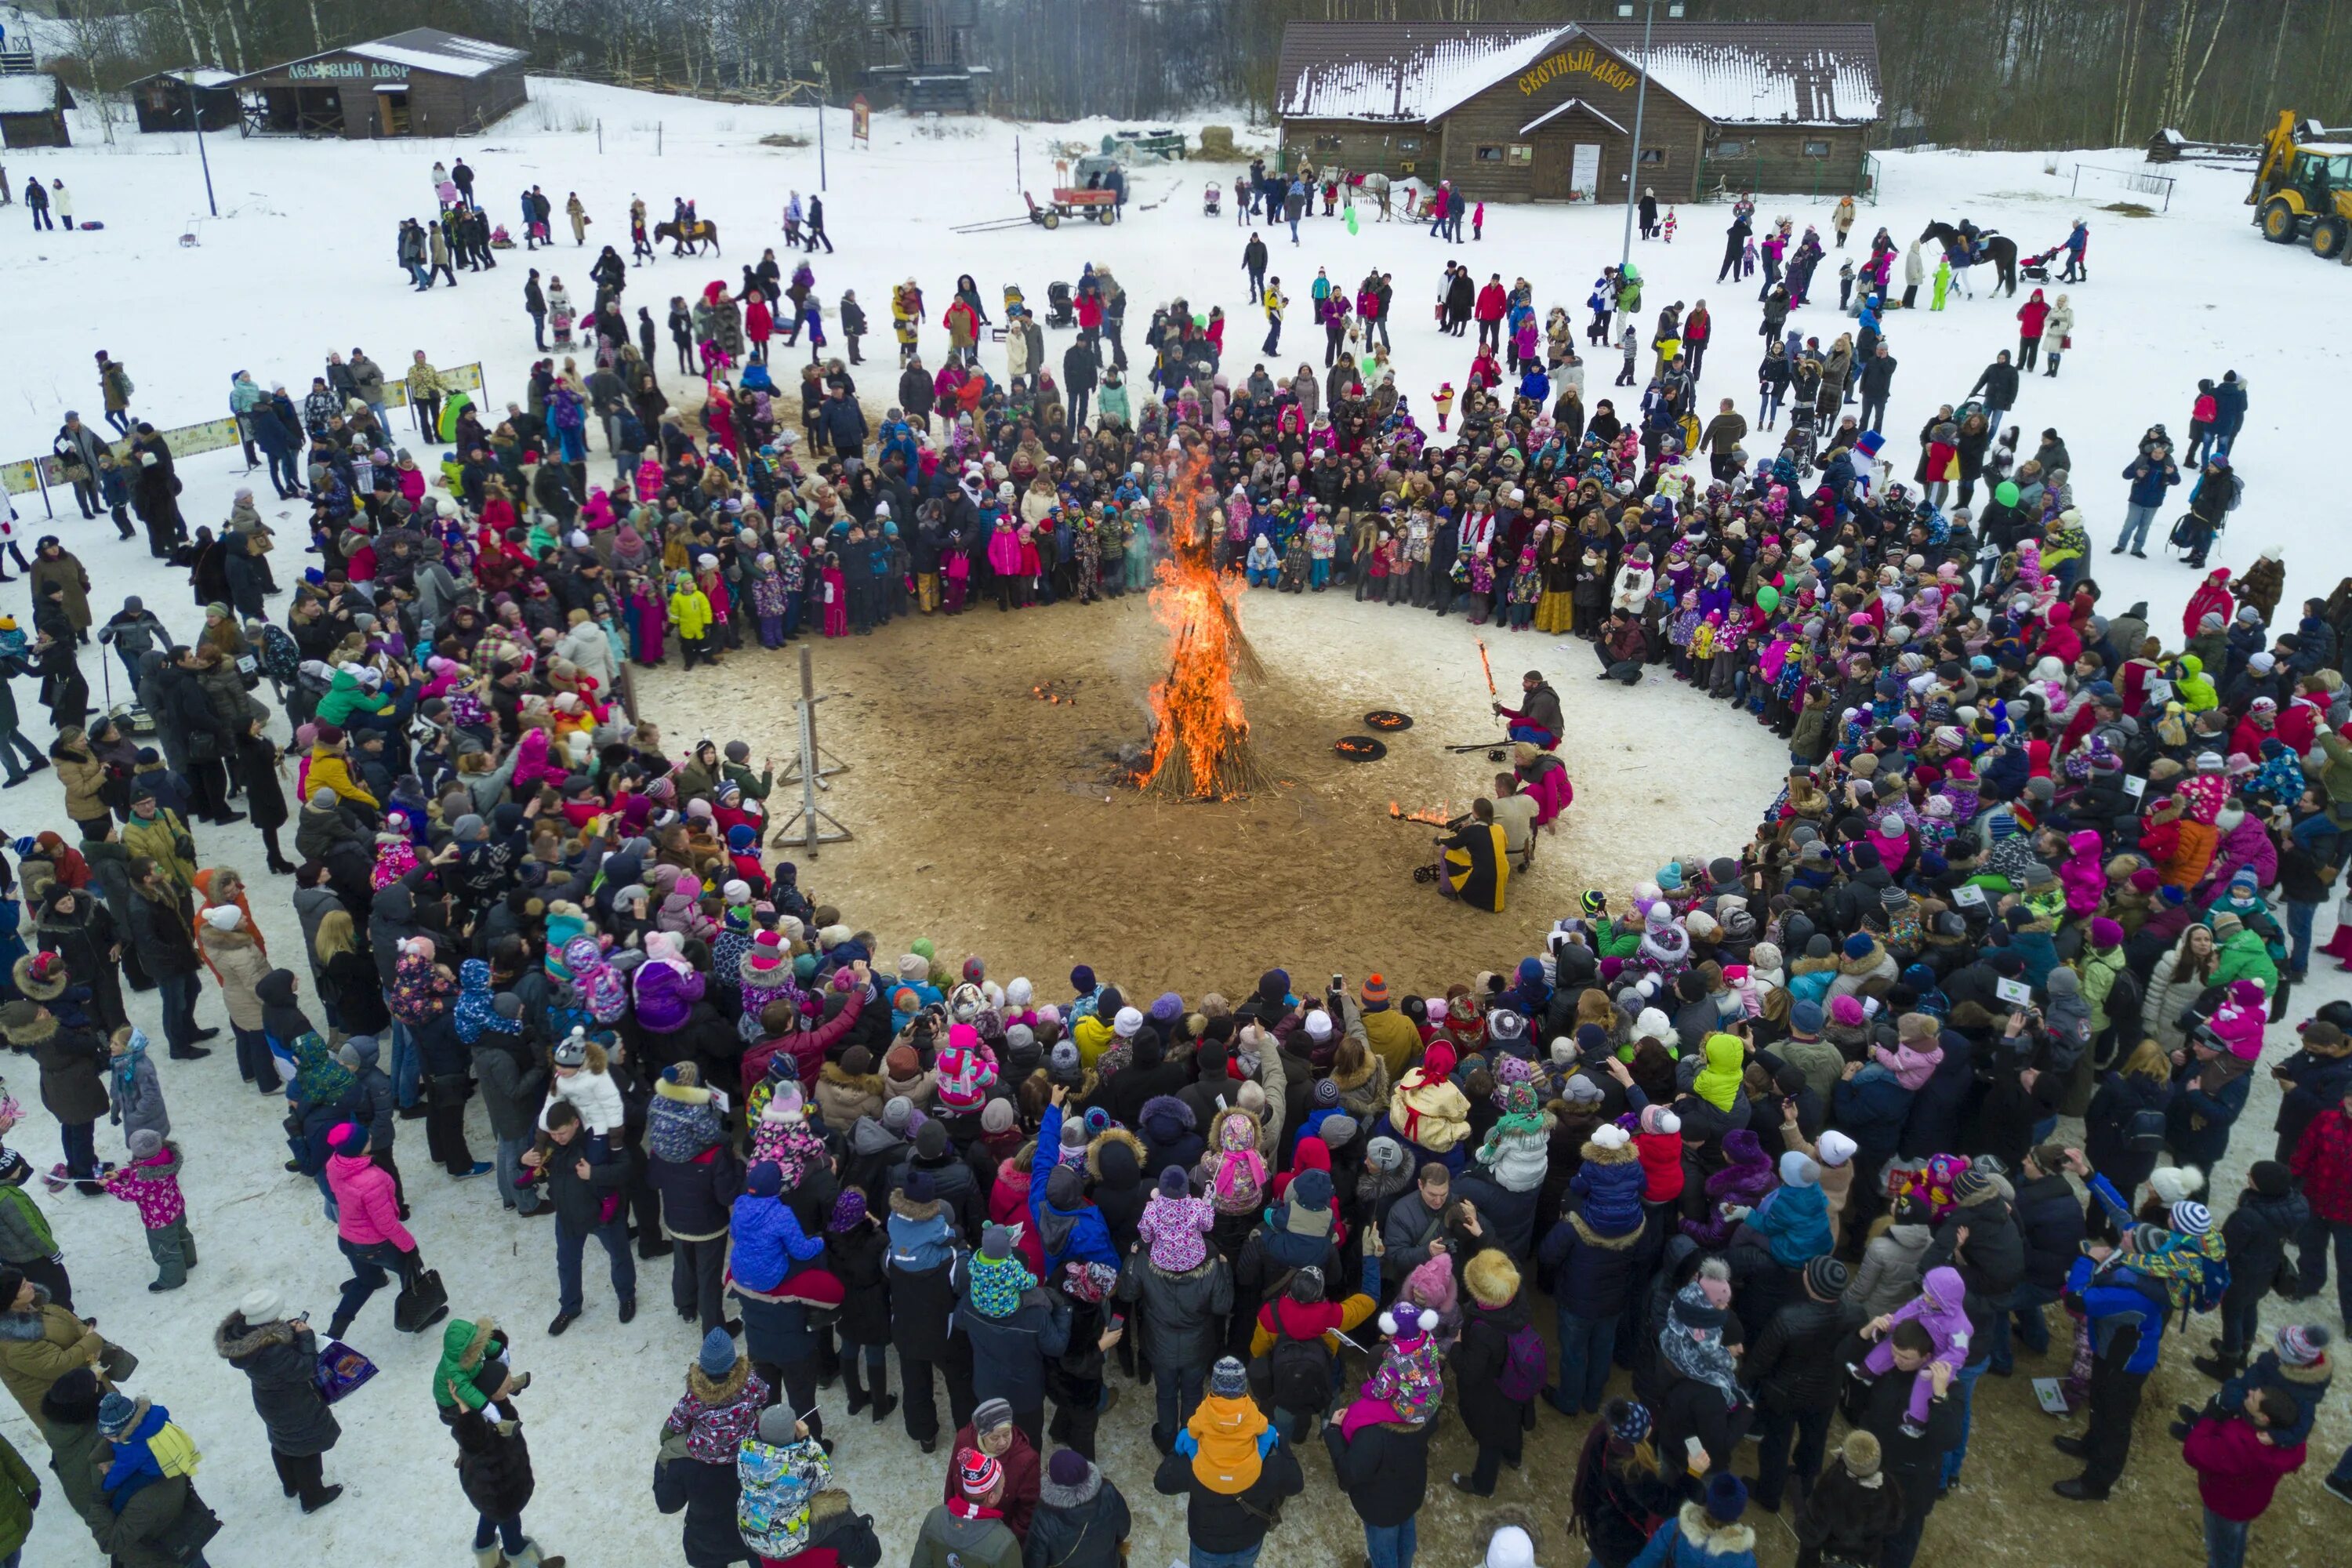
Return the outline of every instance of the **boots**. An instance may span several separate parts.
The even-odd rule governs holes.
[[[527,1536],[521,1554],[509,1561],[512,1568],[564,1568],[565,1559],[561,1556],[544,1556],[540,1544]]]
[[[485,1547],[475,1548],[473,1553],[477,1568],[509,1568],[508,1561],[496,1544]]]

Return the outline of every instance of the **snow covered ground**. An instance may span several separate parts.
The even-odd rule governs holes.
[[[814,113],[706,104],[536,79],[533,105],[485,136],[454,144],[205,140],[223,218],[209,222],[193,140],[117,128],[118,143],[10,156],[12,176],[65,177],[93,232],[33,234],[20,207],[0,211],[0,268],[11,372],[0,402],[0,462],[44,452],[67,406],[97,421],[94,350],[125,360],[138,385],[134,412],[167,427],[220,416],[234,370],[302,390],[329,351],[362,346],[390,370],[420,347],[438,365],[483,361],[491,406],[520,397],[532,342],[520,300],[526,264],[584,282],[588,251],[502,252],[499,270],[418,297],[393,260],[395,221],[431,211],[430,163],[462,152],[495,218],[512,226],[518,190],[578,191],[595,220],[591,241],[625,246],[631,194],[665,215],[673,195],[693,196],[728,239],[724,262],[664,259],[634,276],[626,304],[662,307],[778,245],[785,194],[817,185],[816,147],[762,145],[763,135],[815,137]],[[2148,423],[2183,434],[2196,378],[2234,368],[2251,384],[2251,416],[2236,448],[2248,494],[2214,560],[2241,567],[2269,543],[2285,550],[2292,597],[2327,591],[2352,565],[2320,486],[2290,487],[2322,445],[2345,383],[2326,345],[2352,329],[2352,276],[2259,239],[2242,204],[2242,176],[2184,167],[2168,213],[2136,218],[2100,210],[2126,191],[2069,195],[2070,155],[1928,153],[1887,156],[1883,205],[1863,209],[1856,247],[1882,222],[1904,244],[1930,219],[1971,216],[2038,252],[2089,215],[2092,282],[2070,289],[2079,322],[2060,379],[2029,379],[2016,417],[2032,438],[2054,425],[2076,455],[2078,495],[2102,552],[2122,510],[2121,468]],[[431,1347],[397,1338],[379,1300],[352,1337],[385,1371],[339,1411],[346,1433],[327,1470],[352,1489],[328,1513],[305,1521],[275,1495],[242,1379],[211,1352],[209,1331],[243,1290],[268,1279],[323,1322],[343,1270],[313,1192],[279,1171],[274,1126],[220,1059],[163,1070],[188,1155],[192,1215],[205,1260],[184,1294],[157,1301],[131,1207],[68,1194],[50,1201],[83,1308],[144,1359],[139,1387],[174,1409],[209,1455],[199,1481],[229,1526],[210,1554],[223,1567],[405,1541],[401,1562],[460,1563],[467,1519],[425,1386]],[[1012,215],[1052,184],[1049,144],[1109,129],[876,120],[872,149],[850,149],[845,113],[827,116],[828,220],[839,254],[814,262],[830,326],[842,289],[856,289],[876,327],[868,393],[889,395],[888,287],[912,274],[932,300],[927,362],[945,345],[935,319],[962,271],[993,301],[1013,281],[1035,302],[1089,259],[1113,267],[1129,292],[1134,348],[1153,302],[1173,294],[1228,310],[1230,362],[1245,374],[1264,324],[1247,306],[1235,218],[1202,216],[1201,187],[1234,171],[1191,163],[1142,171],[1126,224],[952,235],[952,225]],[[559,1347],[540,1337],[554,1297],[549,1238],[486,1215],[493,1194],[425,1171],[419,1127],[401,1137],[422,1242],[462,1314],[489,1310],[517,1327],[541,1487],[531,1532],[578,1564],[676,1561],[677,1524],[652,1512],[645,1486],[654,1429],[679,1389],[694,1336],[666,1310],[666,1260],[641,1271],[642,1316],[618,1329],[608,1286],[592,1265],[586,1318]],[[1437,335],[1427,312],[1444,258],[1534,282],[1539,305],[1580,307],[1600,266],[1618,255],[1621,210],[1494,206],[1483,243],[1444,246],[1412,226],[1312,220],[1296,249],[1270,227],[1276,270],[1300,308],[1270,369],[1321,360],[1302,305],[1318,266],[1349,286],[1375,265],[1394,275],[1396,363],[1417,406],[1441,381],[1464,382],[1471,345]],[[1918,422],[2015,339],[2011,303],[1980,299],[1889,319],[1896,374],[1888,457],[1907,474]],[[1701,391],[1754,411],[1755,285],[1715,284],[1725,209],[1683,208],[1678,243],[1637,245],[1649,305],[1706,299],[1717,325]],[[100,615],[138,592],[183,636],[197,625],[185,584],[59,496],[53,529],[37,496],[16,498],[26,539],[54,531],[89,565]],[[899,1558],[943,1463],[861,1423],[840,1422],[842,1472]],[[2152,1426],[2127,1485],[2171,1511],[2161,1531],[2132,1532],[2152,1563],[2195,1560],[2184,1476]],[[1152,1498],[1131,1411],[1105,1452],[1141,1517],[1138,1563],[1166,1563],[1181,1541],[1181,1510]],[[1940,1511],[1926,1561],[2002,1516],[2072,1558],[2036,1458],[2019,1487],[2022,1516]],[[2147,598],[2158,627],[2174,626],[2193,575],[2167,559],[2109,561],[2095,562],[2115,603]],[[184,463],[189,522],[217,521],[244,475],[232,453]],[[97,1561],[86,1533],[51,1501],[41,1510],[26,1561],[75,1566]],[[0,797],[6,836],[67,826],[52,776]],[[2306,1476],[2260,1529],[2273,1541],[2318,1527],[2327,1504]],[[31,1112],[13,1141],[45,1166],[56,1143],[26,1060],[9,1074]],[[1467,1560],[1461,1500],[1440,1486],[1431,1500],[1431,1559]],[[242,827],[201,833],[205,859],[259,872],[258,839]],[[291,912],[274,896],[257,910],[279,960],[300,970]],[[1828,340],[1837,332],[1833,255],[1817,303],[1791,323]],[[2267,1152],[2271,1084],[2262,1079],[2239,1144]],[[0,1430],[37,1462],[40,1442],[13,1405],[0,1405]],[[1761,210],[1826,226],[1829,204],[1767,197]],[[2322,1468],[2346,1436],[2339,1402],[2313,1452]],[[1714,744],[1755,752],[1759,733],[1728,720]],[[1353,1558],[1340,1517],[1318,1561]],[[1546,1477],[1507,1479],[1505,1498],[1532,1500]],[[1605,395],[1614,358],[1593,358],[1587,384]],[[2136,168],[2135,153],[2080,157],[2083,163]],[[18,688],[30,730],[47,742],[29,688]],[[2331,973],[2306,1001],[2352,993]],[[27,614],[20,586],[0,592],[0,609]],[[2016,1404],[2026,1391],[1988,1384],[1988,1397]],[[1710,801],[1727,818],[1752,803]],[[152,997],[133,1008],[154,1033]]]

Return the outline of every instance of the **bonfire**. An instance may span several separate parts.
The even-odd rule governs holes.
[[[1149,602],[1171,637],[1170,671],[1148,694],[1153,720],[1150,756],[1137,780],[1146,791],[1185,799],[1232,799],[1266,782],[1252,756],[1246,714],[1234,683],[1237,673],[1260,679],[1263,668],[1240,627],[1236,610],[1244,579],[1217,574],[1200,526],[1206,453],[1197,447],[1188,452],[1169,494],[1171,555],[1158,565]]]

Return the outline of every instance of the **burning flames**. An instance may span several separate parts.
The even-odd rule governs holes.
[[[1395,800],[1389,802],[1390,816],[1396,820],[1441,826],[1448,825],[1456,814],[1453,813],[1448,804],[1442,801],[1437,807],[1404,812]]]
[[[1181,798],[1231,800],[1265,782],[1250,754],[1248,721],[1234,685],[1236,672],[1256,678],[1260,667],[1239,626],[1236,607],[1243,584],[1238,577],[1219,578],[1199,531],[1200,479],[1208,463],[1205,453],[1196,447],[1187,457],[1169,496],[1172,555],[1158,566],[1149,602],[1171,637],[1170,671],[1148,694],[1153,720],[1150,757],[1137,781],[1142,787]]]

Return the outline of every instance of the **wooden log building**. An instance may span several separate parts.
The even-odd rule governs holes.
[[[1276,94],[1285,169],[1308,163],[1451,184],[1474,201],[1623,201],[1650,188],[1663,204],[1744,190],[1833,195],[1863,191],[1882,98],[1874,29],[1870,24],[1657,21],[1651,37],[1638,172],[1633,141],[1643,32],[1639,20],[1556,24],[1290,23],[1285,29]]]
[[[127,84],[141,132],[187,132],[200,128],[210,132],[240,128],[242,108],[234,86],[236,74],[207,66],[157,72]]]
[[[0,147],[14,149],[70,146],[70,133],[66,111],[75,107],[75,100],[63,79],[46,71],[0,77]]]
[[[452,136],[479,131],[528,101],[523,51],[426,26],[262,68],[228,84],[243,93],[258,95],[266,107],[253,128],[258,131],[358,139]]]

